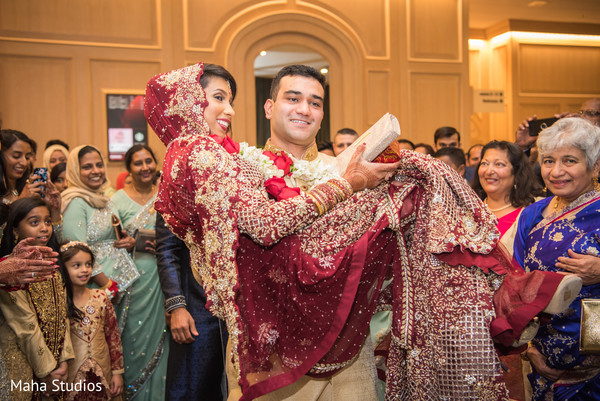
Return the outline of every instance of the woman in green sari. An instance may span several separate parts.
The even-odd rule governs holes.
[[[155,251],[155,240],[150,239],[155,229],[156,213],[153,206],[158,187],[154,184],[157,166],[156,159],[151,149],[144,145],[135,145],[125,154],[125,164],[132,178],[132,185],[116,192],[111,199],[118,212],[125,230],[133,238],[138,234],[139,239],[134,250],[134,261],[141,276],[123,294],[119,323],[122,328],[122,337],[125,368],[124,378],[125,384],[124,394],[126,399],[139,400],[157,399],[157,395],[164,394],[169,344],[166,331],[164,300],[159,281]]]

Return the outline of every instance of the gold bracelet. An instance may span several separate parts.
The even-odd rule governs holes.
[[[112,280],[110,279],[109,278],[107,284],[100,288],[100,290],[104,291],[105,290],[109,288],[112,284]]]

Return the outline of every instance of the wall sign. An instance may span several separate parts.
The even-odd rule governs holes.
[[[474,112],[505,112],[504,91],[502,90],[474,90]]]

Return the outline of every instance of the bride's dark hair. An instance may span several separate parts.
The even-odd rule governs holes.
[[[232,97],[231,102],[235,99],[237,89],[237,85],[235,80],[231,73],[223,67],[219,65],[211,64],[204,64],[203,73],[200,79],[200,83],[203,88],[206,88],[211,78],[218,77],[223,79],[228,82],[232,93]]]

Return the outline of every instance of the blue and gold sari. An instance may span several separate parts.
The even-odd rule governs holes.
[[[555,212],[546,217],[541,214],[553,198],[546,198],[526,208],[520,217],[517,236],[515,240],[515,260],[527,271],[539,270],[558,272],[563,271],[555,266],[560,256],[568,256],[568,249],[581,254],[600,255],[600,192],[591,191],[582,195],[566,208]],[[547,365],[553,368],[567,371],[556,381],[552,381],[542,376],[533,368],[533,373],[529,375],[533,390],[533,400],[600,400],[600,356],[579,353],[580,322],[581,316],[581,298],[600,298],[600,284],[583,286],[577,297],[565,312],[553,316],[547,325],[541,326],[533,343],[546,358]]]

